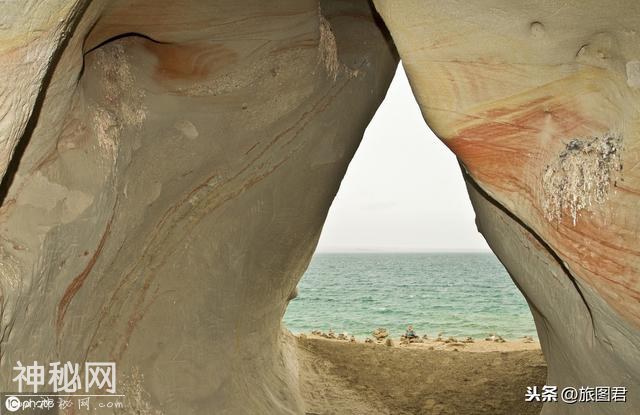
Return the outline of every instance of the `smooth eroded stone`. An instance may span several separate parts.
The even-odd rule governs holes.
[[[469,3],[464,1],[374,0],[393,37],[427,123],[459,158],[468,180],[485,196],[472,195],[481,231],[530,302],[549,365],[548,383],[575,386],[627,386],[631,392],[640,386],[640,216],[637,209],[640,202],[640,142],[638,70],[640,55],[640,8],[635,1],[621,1],[614,4],[595,1],[541,2],[490,0]],[[628,403],[566,405],[546,404],[543,414],[635,414],[640,406],[638,395],[628,392]],[[490,202],[507,214],[499,220],[483,206]]]
[[[14,168],[0,214],[1,238],[0,284],[2,304],[1,389],[16,390],[9,376],[17,362],[116,362],[120,392],[126,394],[128,413],[300,414],[303,409],[297,385],[296,351],[281,330],[281,319],[288,301],[310,259],[331,202],[367,124],[383,98],[397,64],[395,50],[367,1],[286,1],[277,3],[222,1],[153,1],[94,3],[83,12],[49,78],[35,87],[46,89],[42,103],[24,109],[37,115],[27,143]],[[34,82],[29,72],[12,74],[25,82]],[[46,68],[48,58],[33,57]],[[27,99],[32,92],[11,91]]]

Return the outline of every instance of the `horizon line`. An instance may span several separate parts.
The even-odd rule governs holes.
[[[342,253],[347,254],[370,253],[392,254],[395,253],[401,254],[406,253],[492,253],[494,252],[489,249],[445,249],[447,248],[439,249],[412,249],[400,250],[386,249],[348,248],[346,249],[320,249],[315,251],[314,254],[325,254]]]

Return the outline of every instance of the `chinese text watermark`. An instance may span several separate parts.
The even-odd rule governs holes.
[[[525,402],[563,402],[567,404],[598,402],[626,402],[627,387],[621,386],[593,386],[565,387],[560,390],[557,386],[545,385],[540,388],[537,386],[528,386],[525,395]]]
[[[83,374],[78,363],[67,362],[63,364],[59,362],[51,363],[47,366],[40,364],[36,361],[29,365],[24,365],[19,360],[13,369],[17,374],[12,381],[18,385],[18,392],[22,393],[27,389],[36,394],[49,384],[52,392],[57,393],[63,392],[67,393],[88,392],[92,390],[112,394],[116,394],[116,367],[114,362],[85,362]]]

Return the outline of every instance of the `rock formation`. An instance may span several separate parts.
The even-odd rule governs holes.
[[[418,0],[374,0],[382,21],[367,1],[285,0],[274,2],[132,0],[30,0],[5,4],[0,21],[0,281],[0,390],[16,389],[11,379],[15,362],[116,361],[121,388],[129,392],[128,413],[300,414],[303,410],[297,385],[295,351],[279,323],[311,256],[331,202],[367,124],[383,98],[400,55],[427,123],[459,158],[481,231],[529,302],[549,366],[548,384],[574,386],[620,385],[629,387],[627,404],[545,405],[543,414],[632,414],[640,409],[640,217],[637,213],[640,192],[638,99],[640,92],[640,7],[634,2],[487,0],[478,2]]]
[[[461,1],[374,0],[377,7],[391,33],[423,113],[429,125],[460,160],[481,231],[530,304],[549,366],[548,384],[562,386],[622,385],[631,390],[640,390],[640,215],[636,212],[640,202],[639,138],[638,108],[640,69],[640,7],[633,1],[610,3],[593,1],[543,2],[495,0],[468,3]],[[618,414],[638,412],[640,395],[629,392],[627,404],[546,405],[542,414]]]
[[[1,212],[2,257],[0,272],[2,311],[0,390],[16,390],[11,380],[16,362],[116,361],[120,387],[141,390],[140,399],[130,400],[128,413],[203,414],[301,414],[302,406],[297,389],[295,356],[281,332],[280,322],[287,303],[312,254],[329,206],[367,125],[386,92],[397,63],[396,51],[366,1],[322,2],[298,0],[240,5],[235,1],[124,1],[65,5],[74,12],[51,17],[55,5],[33,2],[33,21],[7,21],[0,44],[13,46],[3,52],[2,102],[2,144],[6,160],[14,150],[5,178],[6,191]]]

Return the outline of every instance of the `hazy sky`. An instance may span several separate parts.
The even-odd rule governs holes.
[[[325,224],[318,248],[320,252],[353,251],[467,251],[488,250],[486,243],[477,230],[474,222],[475,218],[456,159],[426,126],[403,70],[400,66],[385,98],[365,133],[363,141],[349,167]]]

